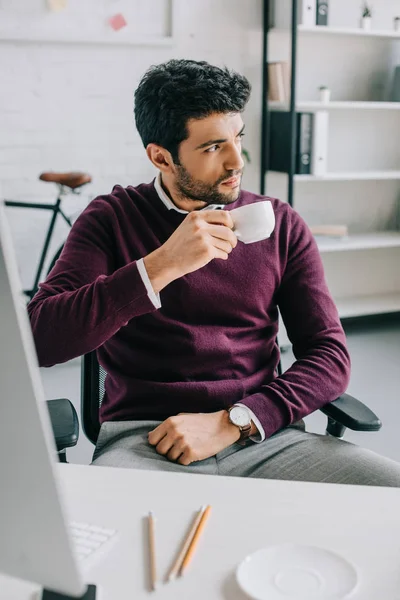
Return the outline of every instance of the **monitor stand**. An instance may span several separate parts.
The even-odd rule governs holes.
[[[41,600],[96,600],[96,585],[89,585],[84,595],[78,598],[76,597],[68,596],[47,590],[45,589],[43,590]]]

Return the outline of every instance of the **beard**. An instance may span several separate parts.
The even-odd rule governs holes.
[[[221,193],[218,188],[221,183],[233,177],[241,176],[242,170],[230,171],[226,173],[213,184],[209,184],[193,178],[187,170],[180,164],[175,163],[176,171],[176,177],[175,184],[178,194],[184,199],[190,199],[194,201],[199,201],[203,202],[207,205],[211,205],[215,204],[226,205],[230,204],[236,201],[241,191],[241,182],[238,187],[231,190],[226,193]]]

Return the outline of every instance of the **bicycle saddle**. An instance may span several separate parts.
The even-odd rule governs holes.
[[[53,172],[45,172],[39,175],[39,179],[48,182],[52,182],[74,189],[78,188],[87,183],[89,183],[93,180],[89,174],[78,172],[59,173]]]

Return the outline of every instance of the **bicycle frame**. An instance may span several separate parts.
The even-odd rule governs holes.
[[[60,214],[69,226],[72,227],[72,222],[69,217],[65,214],[61,208],[62,197],[72,190],[66,190],[64,186],[58,185],[59,190],[56,202],[52,204],[44,203],[33,203],[5,200],[4,204],[8,207],[48,210],[53,213],[47,231],[45,241],[43,245],[38,265],[36,272],[32,289],[27,290],[23,290],[24,294],[30,299],[36,294],[46,258],[47,256],[50,243],[54,230],[58,214]],[[76,191],[72,191],[72,193],[77,193]]]

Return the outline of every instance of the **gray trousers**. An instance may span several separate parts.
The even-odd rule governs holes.
[[[249,442],[245,447],[234,444],[213,457],[185,466],[172,462],[156,452],[155,448],[148,443],[147,434],[161,423],[158,421],[127,421],[125,422],[107,422],[102,425],[93,458],[93,465],[109,466],[164,471],[273,479],[381,486],[400,487],[400,464],[354,444],[328,436],[305,432],[303,421],[282,430],[260,444]]]

